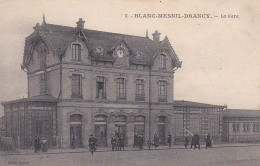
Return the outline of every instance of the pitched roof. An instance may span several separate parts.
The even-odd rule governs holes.
[[[165,40],[158,42],[152,40],[146,37],[143,37],[130,35],[115,33],[99,31],[95,30],[84,29],[80,31],[83,35],[82,40],[84,41],[90,52],[91,57],[95,60],[109,61],[113,61],[115,60],[112,55],[112,51],[118,47],[120,43],[124,43],[130,51],[130,63],[135,64],[139,64],[150,65],[151,61],[161,48],[162,42],[169,42],[169,48],[167,48],[172,50],[171,52],[174,63],[176,67],[181,67],[181,63],[179,60],[170,44],[168,38],[165,38]],[[35,29],[36,29],[34,33],[26,38],[26,41],[30,41],[34,36],[38,35],[42,37],[46,42],[56,53],[60,55],[64,53],[69,43],[71,43],[74,39],[80,37],[75,35],[77,32],[77,28],[51,24],[45,23],[41,25],[37,25]],[[105,54],[101,55],[96,54],[93,50],[100,45],[103,49],[104,53]],[[136,51],[143,51],[143,58],[136,58]],[[23,64],[26,65],[26,63]]]
[[[256,110],[242,109],[226,109],[224,112],[224,117],[260,117],[260,110]]]
[[[208,107],[212,108],[223,107],[223,108],[226,106],[215,105],[203,103],[189,101],[179,100],[174,100],[173,103],[174,108],[176,106],[177,106],[181,107],[179,106],[186,107],[184,106],[189,107],[201,107],[208,108]]]
[[[24,98],[16,100],[9,101],[3,102],[0,104],[4,105],[16,103],[21,102],[36,102],[40,101],[41,102],[53,102],[53,103],[58,101],[58,99],[50,95],[46,94],[42,95],[35,96],[28,98]]]

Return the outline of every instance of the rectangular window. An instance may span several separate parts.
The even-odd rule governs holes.
[[[44,54],[40,54],[39,58],[40,56],[40,69],[44,69],[46,66],[46,55]]]
[[[105,87],[105,77],[103,76],[98,76],[96,82],[96,89],[97,87],[96,96],[98,98],[106,98]]]
[[[125,78],[117,78],[117,98],[120,99],[126,99],[126,89]]]
[[[79,44],[73,44],[72,47],[72,59],[76,61],[80,61],[81,59],[81,45]]]
[[[82,79],[80,74],[72,74],[72,98],[82,98],[82,86],[81,88],[82,83]]]
[[[166,67],[166,55],[160,55],[160,69],[165,69]]]
[[[158,100],[161,101],[167,101],[167,89],[166,85],[167,87],[167,82],[162,80],[160,80],[159,83],[159,93]]]
[[[136,79],[136,100],[143,101],[144,101],[145,97],[144,90],[144,80],[142,79]]]
[[[48,90],[48,84],[47,73],[42,73],[40,76],[40,94],[44,94],[48,93],[49,88]]]

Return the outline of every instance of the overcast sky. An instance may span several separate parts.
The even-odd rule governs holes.
[[[62,1],[60,0],[30,1],[1,0],[0,13],[0,93],[0,101],[12,100],[27,96],[27,84],[26,73],[21,70],[20,65],[22,61],[25,38],[33,32],[32,28],[37,22],[41,23],[43,13],[45,13],[46,21],[48,23],[75,27],[78,18],[82,18],[86,21],[85,28],[91,29],[135,35],[144,36],[147,28],[151,39],[154,30],[159,30],[162,39],[167,35],[173,47],[179,58],[183,63],[182,68],[178,69],[175,75],[174,98],[178,100],[187,100],[222,105],[226,104],[230,108],[260,109],[260,37],[260,21],[259,2],[256,0],[241,1],[213,0],[209,2],[176,1],[172,2],[162,0],[154,1],[142,0],[144,1],[94,1],[80,0]],[[162,19],[154,18],[125,18],[125,13],[129,16],[136,14],[147,14],[210,14],[214,18],[202,19],[188,19],[182,18],[176,19],[166,18]],[[230,14],[239,15],[239,19],[220,18],[221,15]]]

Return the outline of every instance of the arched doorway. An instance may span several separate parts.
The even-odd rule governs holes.
[[[121,137],[122,135],[125,140],[124,143],[125,141],[125,145],[127,145],[127,132],[126,128],[127,129],[126,125],[127,117],[124,115],[119,115],[115,117],[115,123],[116,131]]]
[[[158,143],[162,144],[165,144],[165,126],[166,116],[158,116],[157,124],[158,130],[158,134],[159,140],[160,142]]]
[[[145,137],[145,117],[143,116],[138,115],[140,116],[135,116],[134,121],[134,134],[137,135],[143,135],[141,136]]]
[[[70,142],[71,148],[78,148],[83,146],[82,139],[82,118],[83,116],[79,114],[74,114],[70,116]]]
[[[97,139],[98,145],[101,146],[107,146],[107,116],[103,115],[96,115],[94,119],[95,120],[94,123],[95,136]]]

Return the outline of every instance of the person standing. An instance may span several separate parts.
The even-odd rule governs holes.
[[[41,143],[41,150],[44,156],[44,153],[45,155],[46,153],[48,158],[48,153],[47,140],[43,137],[42,136]],[[43,156],[42,155],[42,157],[43,157]]]
[[[156,133],[155,135],[154,133],[154,142],[155,150],[158,146],[159,148],[159,138]]]
[[[184,142],[185,140],[185,145],[184,143],[186,149],[187,147],[189,142],[189,138],[186,134],[185,138]]]
[[[89,151],[90,149],[92,156],[93,154],[96,149],[96,142],[97,142],[93,134],[91,134],[89,140]]]
[[[113,134],[111,138],[112,151],[115,151],[116,149],[116,138]]]
[[[119,147],[120,151],[123,150],[124,152],[124,136],[122,135],[120,135],[119,140]]]
[[[143,148],[144,140],[142,135],[139,135],[138,138],[139,149],[142,150]]]
[[[211,137],[209,132],[206,137],[206,149],[212,147],[212,142]]]
[[[195,142],[194,146],[195,144],[194,149],[196,149],[198,145],[199,150],[200,148],[200,138],[198,134],[196,134],[198,133],[194,134],[194,142]]]
[[[192,149],[193,145],[195,148],[195,142],[194,135],[192,135],[191,144],[190,149]]]
[[[38,136],[35,136],[34,141],[34,145],[35,153],[37,153],[38,152],[40,148],[39,147],[41,146],[40,143]]]
[[[167,140],[169,147],[170,148],[171,148],[172,138],[172,136],[170,132],[169,131]]]
[[[150,151],[150,149],[152,144],[151,139],[148,139],[148,147]]]

